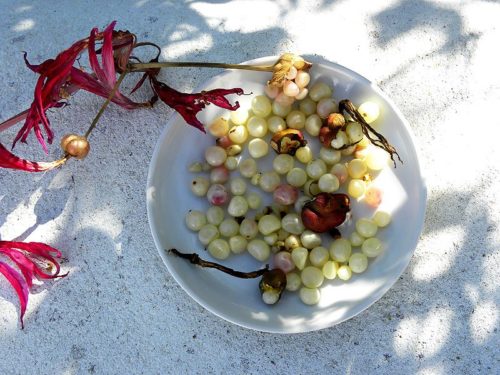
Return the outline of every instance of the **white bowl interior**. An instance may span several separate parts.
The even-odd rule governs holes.
[[[370,262],[368,269],[347,282],[336,280],[326,282],[321,288],[322,298],[317,306],[306,306],[299,300],[298,293],[285,292],[280,302],[272,307],[262,303],[258,288],[258,280],[241,280],[214,270],[202,269],[166,253],[165,249],[176,248],[184,252],[197,252],[203,258],[212,259],[199,242],[195,233],[189,231],[184,224],[185,213],[190,209],[206,210],[208,203],[205,199],[194,197],[189,188],[193,175],[186,171],[191,162],[203,159],[205,147],[213,144],[213,137],[206,135],[187,125],[179,115],[173,115],[158,141],[151,161],[147,186],[147,201],[149,221],[155,242],[161,256],[170,273],[192,298],[213,313],[233,323],[261,331],[285,333],[305,332],[324,328],[337,324],[358,314],[380,298],[397,280],[409,263],[423,226],[426,198],[426,191],[410,129],[402,115],[381,90],[357,73],[333,63],[314,64],[311,74],[314,80],[320,79],[334,86],[334,98],[338,100],[348,98],[357,104],[369,99],[379,104],[382,113],[377,129],[395,146],[404,162],[395,168],[388,166],[376,177],[376,182],[384,191],[384,199],[380,208],[392,212],[393,220],[390,226],[379,231],[378,237],[385,243],[385,251],[378,257]],[[199,89],[242,87],[247,92],[262,93],[264,84],[270,77],[269,73],[242,71],[235,70],[225,72],[213,78]],[[222,263],[232,268],[248,271],[258,269],[264,266],[247,254],[234,255]],[[208,123],[216,117],[228,113],[214,106],[210,106],[198,116],[203,123]],[[374,211],[363,204],[353,204],[353,219],[371,215]],[[251,96],[231,97],[243,106],[250,107]],[[276,61],[276,57],[268,57],[248,62],[270,64]],[[353,221],[344,224],[341,231],[347,235],[353,230]],[[260,163],[262,170],[271,170],[271,155],[268,160]]]

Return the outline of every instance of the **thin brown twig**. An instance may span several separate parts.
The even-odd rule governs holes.
[[[172,247],[168,252],[188,261],[193,264],[201,267],[208,268],[213,268],[236,277],[245,279],[256,278],[262,275],[269,270],[269,266],[267,265],[262,269],[256,271],[246,272],[237,271],[227,267],[214,262],[207,261],[200,258],[198,254],[194,253],[183,253]]]
[[[339,102],[339,108],[341,112],[344,111],[348,113],[354,120],[361,124],[364,135],[376,146],[386,151],[390,156],[394,164],[394,167],[396,167],[396,162],[393,155],[396,155],[399,161],[403,163],[397,151],[388,141],[383,135],[379,133],[369,125],[350,100],[346,99]]]

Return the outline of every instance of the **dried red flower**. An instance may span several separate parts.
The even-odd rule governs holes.
[[[35,89],[33,102],[26,116],[26,120],[13,142],[13,148],[19,140],[25,143],[29,133],[33,130],[36,136],[46,153],[48,152],[47,147],[40,125],[42,124],[46,134],[48,143],[53,143],[53,133],[50,127],[50,123],[46,115],[46,111],[51,108],[64,106],[67,98],[77,90],[82,89],[103,97],[108,98],[116,82],[115,58],[119,69],[122,71],[135,45],[135,36],[127,31],[113,31],[116,21],[110,24],[103,32],[98,32],[97,28],[93,29],[89,37],[78,41],[69,48],[58,54],[55,59],[49,59],[38,65],[29,64],[25,53],[24,57],[27,66],[36,73],[40,74]],[[147,103],[136,103],[117,91],[111,101],[127,109],[132,109],[151,105]],[[88,73],[74,66],[75,61],[85,49],[88,49],[89,60],[93,73]],[[96,52],[96,41],[103,41],[102,48]],[[101,65],[98,60],[97,54],[101,54]],[[22,115],[17,120],[23,120]]]
[[[80,88],[106,98],[110,96],[111,92],[117,81],[116,76],[115,60],[120,71],[124,70],[135,44],[135,36],[127,31],[113,31],[116,21],[114,21],[100,34],[97,28],[92,29],[88,42],[88,50],[89,60],[93,73],[90,74],[74,67],[71,71],[71,75],[70,82]],[[141,107],[150,106],[150,102],[144,103],[136,103],[124,95],[118,90],[113,96],[111,101],[127,109],[135,109]],[[103,38],[103,44],[100,50],[96,52],[96,41]],[[99,51],[101,58],[102,64],[99,64],[97,55]]]
[[[67,274],[60,274],[60,265],[56,259],[61,257],[60,251],[43,243],[33,242],[28,242],[0,241],[0,253],[7,257],[17,266],[18,270],[5,262],[0,261],[0,271],[14,288],[20,301],[20,320],[22,328],[24,328],[23,318],[26,310],[29,296],[29,289],[32,287],[35,277],[39,279],[53,279],[66,276]]]
[[[34,162],[30,161],[20,158],[13,154],[9,151],[0,143],[0,167],[21,170],[31,172],[41,172],[49,170],[57,167],[61,165],[65,162],[65,159],[61,159],[51,162]]]
[[[50,108],[63,106],[65,104],[61,100],[68,96],[69,88],[69,76],[74,62],[79,55],[86,47],[86,42],[82,40],[72,45],[70,48],[62,52],[54,59],[49,59],[38,65],[33,65],[28,62],[25,52],[24,56],[26,64],[30,69],[40,75],[35,88],[34,99],[27,114],[26,120],[13,142],[13,148],[17,141],[25,142],[29,133],[33,130],[36,136],[46,153],[48,152],[40,126],[41,123],[45,130],[48,142],[51,143],[53,139],[53,134],[46,112]],[[71,91],[75,91],[72,86]]]
[[[186,93],[182,93],[157,80],[154,76],[150,76],[151,85],[155,93],[162,101],[180,114],[188,124],[193,126],[205,133],[204,125],[196,118],[197,113],[204,109],[206,105],[213,103],[219,107],[231,110],[235,110],[239,108],[239,104],[237,100],[233,106],[225,96],[232,94],[242,95],[244,93],[241,88],[225,89],[217,89],[190,94]]]

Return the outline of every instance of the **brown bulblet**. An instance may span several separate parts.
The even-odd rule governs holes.
[[[331,128],[328,126],[324,126],[320,128],[319,137],[319,139],[323,146],[327,148],[331,146],[331,142],[336,136],[340,128]]]
[[[301,216],[303,223],[306,228],[318,233],[323,233],[332,230],[344,222],[347,214],[350,210],[350,198],[345,194],[320,193],[314,197],[311,201],[307,202],[302,209]]]
[[[274,134],[271,140],[270,144],[274,151],[279,154],[288,154],[294,156],[298,148],[303,147],[308,143],[304,138],[303,134],[299,130],[293,129],[285,129]]]

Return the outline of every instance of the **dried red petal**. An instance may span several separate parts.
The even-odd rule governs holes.
[[[34,162],[23,159],[16,156],[9,151],[0,143],[0,168],[7,168],[21,170],[29,172],[41,172],[49,170],[58,167],[64,163],[66,159],[62,159],[51,162]]]
[[[0,262],[0,271],[14,288],[18,296],[21,305],[20,316],[21,326],[24,327],[23,320],[28,301],[29,293],[29,289],[32,285],[35,277],[42,279],[53,279],[66,276],[60,274],[60,266],[56,259],[61,257],[60,251],[45,244],[36,242],[28,242],[30,243],[11,241],[0,241],[0,253],[8,257],[19,269],[21,274],[14,268],[4,262]],[[45,272],[41,265],[47,263],[48,261],[52,267],[55,267],[55,272]]]
[[[89,37],[88,48],[89,61],[94,74],[90,74],[75,67],[72,68],[70,79],[72,83],[80,88],[105,98],[109,97],[113,88],[116,83],[115,56],[115,52],[113,48],[114,43],[117,42],[119,64],[123,64],[126,59],[127,62],[133,47],[135,39],[132,34],[122,31],[116,32],[112,31],[117,21],[114,21],[107,27],[103,33],[98,33],[98,29],[94,28]],[[134,109],[150,105],[145,103],[136,103],[124,95],[118,89],[110,101],[127,109]],[[99,63],[95,46],[97,40],[103,38],[103,45],[100,51],[102,64]],[[113,36],[120,38],[119,42],[113,40]]]
[[[17,294],[20,302],[20,317],[21,327],[24,328],[23,318],[25,313],[28,301],[28,296],[29,292],[27,283],[16,270],[4,262],[0,262],[0,273],[2,273],[13,287]]]
[[[180,92],[157,80],[154,76],[150,76],[150,82],[154,91],[163,102],[178,112],[184,119],[187,123],[197,128],[205,133],[204,125],[196,118],[197,113],[204,109],[206,105],[212,103],[220,107],[231,110],[235,110],[239,108],[239,104],[237,100],[233,106],[225,96],[232,94],[242,95],[244,93],[241,88],[225,89],[217,89],[189,94]]]

